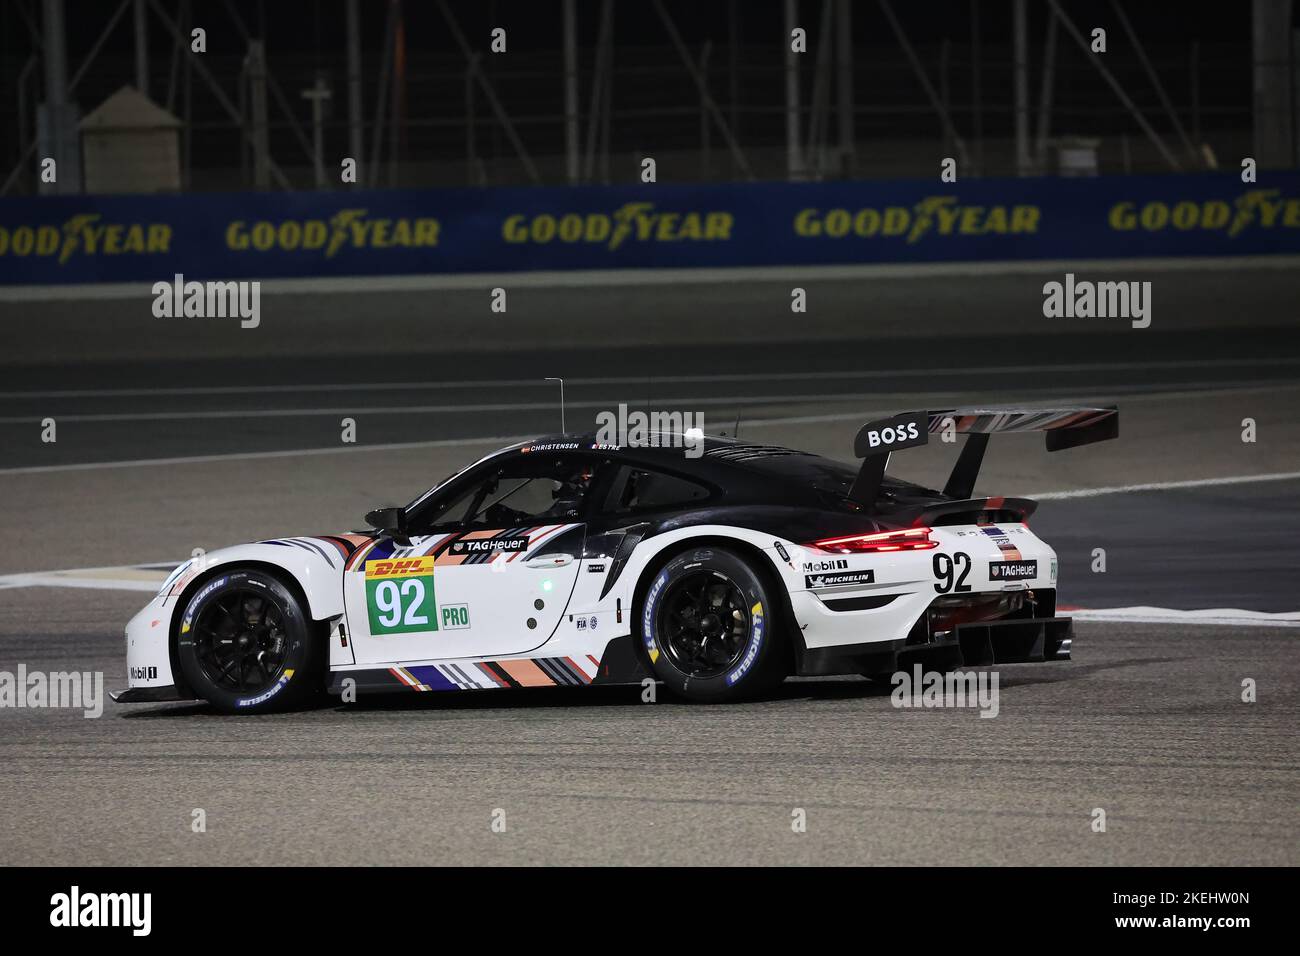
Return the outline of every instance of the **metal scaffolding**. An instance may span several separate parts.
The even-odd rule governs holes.
[[[431,8],[452,53],[411,55],[405,0],[388,0],[363,65],[365,15],[378,9],[355,0],[332,0],[346,29],[333,71],[301,67],[267,45],[261,20],[249,27],[238,0],[203,5],[206,25],[243,45],[238,64],[192,51],[193,0],[121,0],[110,7],[84,61],[69,75],[64,0],[23,0],[12,8],[31,53],[9,63],[12,121],[18,128],[0,193],[79,190],[78,99],[93,106],[113,90],[77,88],[93,63],[99,78],[109,69],[105,50],[129,51],[121,80],[154,97],[182,122],[182,184],[210,188],[345,188],[336,173],[343,157],[356,159],[360,186],[635,181],[638,159],[652,143],[671,165],[671,179],[784,178],[799,180],[875,175],[932,175],[939,157],[951,151],[967,175],[1038,175],[1052,170],[1053,137],[1080,131],[1069,101],[1089,75],[1111,131],[1129,123],[1142,137],[1131,143],[1127,129],[1098,136],[1104,151],[1122,141],[1125,168],[1187,170],[1214,164],[1202,95],[1206,45],[1193,41],[1181,63],[1140,34],[1119,0],[1110,0],[1108,22],[1118,25],[1107,56],[1094,54],[1074,0],[968,2],[968,36],[917,43],[916,9],[885,0],[784,0],[760,7],[727,0],[724,36],[687,39],[676,0],[650,0],[655,37],[641,30],[634,46],[620,41],[614,0],[537,0],[554,4],[559,69],[539,65],[547,51],[495,55],[476,25],[482,18],[455,0],[435,0]],[[1293,0],[1252,0],[1252,56],[1245,64],[1252,99],[1230,148],[1246,138],[1263,166],[1296,164],[1300,79],[1292,30]],[[212,171],[222,151],[209,147],[212,129],[235,132],[239,150],[223,178]],[[52,184],[39,181],[38,159],[54,158],[60,175]],[[151,62],[151,34],[167,38],[171,56]],[[346,89],[346,110],[330,111],[334,80]],[[1010,41],[991,56],[991,36]],[[806,48],[791,44],[796,29],[806,37]]]

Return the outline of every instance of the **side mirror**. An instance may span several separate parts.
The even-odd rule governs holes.
[[[366,514],[365,519],[368,525],[395,537],[406,537],[406,513],[403,507],[386,507],[374,510]]]

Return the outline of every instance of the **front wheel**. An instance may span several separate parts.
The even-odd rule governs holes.
[[[178,666],[196,695],[226,713],[259,713],[302,706],[316,696],[320,687],[321,641],[314,639],[311,623],[295,595],[277,578],[258,569],[234,569],[217,573],[192,595],[182,615],[176,639]]]
[[[673,558],[656,574],[647,591],[641,611],[641,641],[653,672],[671,691],[693,701],[724,702],[751,697],[771,688],[786,676],[779,635],[775,630],[776,607],[767,585],[747,560],[725,548],[693,548]]]

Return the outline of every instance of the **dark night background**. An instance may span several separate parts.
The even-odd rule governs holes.
[[[520,181],[511,150],[477,88],[468,99],[464,60],[435,2],[408,2],[401,4],[405,58],[398,156],[402,164],[391,184],[496,184]],[[1251,120],[1250,4],[1246,3],[1124,3],[1124,10],[1192,138],[1226,155],[1248,140]],[[891,7],[977,158],[975,173],[1011,173],[1012,28],[1010,0],[953,0],[895,3]],[[730,179],[737,176],[720,136],[701,121],[700,98],[652,3],[614,3],[611,152],[688,150],[698,154],[675,178]],[[755,151],[759,179],[781,174],[779,163],[763,163],[762,150],[780,152],[784,139],[783,5],[773,0],[666,0],[665,6],[696,62],[705,58],[709,87],[743,148]],[[268,65],[302,124],[311,114],[300,94],[320,74],[335,94],[326,119],[327,151],[346,147],[346,26],[342,1],[199,0],[189,5],[189,20],[207,29],[206,63],[234,101],[246,45],[240,26],[265,39]],[[562,29],[559,2],[453,2],[448,5],[473,49],[484,51],[484,69],[547,181],[558,181],[563,142]],[[860,156],[856,176],[915,176],[918,143],[930,155],[943,130],[878,2],[852,3],[855,119]],[[1101,156],[1110,172],[1160,170],[1137,124],[1064,30],[1058,35],[1052,133],[1106,137]],[[173,65],[170,37],[151,11],[149,34],[151,96],[183,118],[187,101],[194,121],[183,145],[193,170],[190,188],[239,188],[240,142],[233,125],[200,79]],[[9,167],[18,160],[20,101],[30,117],[42,82],[39,68],[22,75],[40,32],[40,0],[2,0],[0,7],[0,158]],[[1108,29],[1107,65],[1162,134],[1168,130],[1160,102],[1110,2],[1067,0],[1062,6],[1084,35],[1097,25]],[[129,10],[117,24],[71,96],[86,114],[133,76],[133,37]],[[66,5],[69,75],[76,70],[103,32],[116,3],[70,0]],[[362,3],[362,60],[367,128],[372,124],[388,7],[383,0]],[[584,138],[601,3],[581,0],[577,4],[579,84]],[[1037,109],[1048,6],[1029,4],[1029,83],[1031,104]],[[821,3],[801,2],[798,21],[809,31],[809,52],[799,60],[805,110],[813,87]],[[271,109],[271,152],[282,158],[301,151],[284,115]],[[508,54],[486,53],[493,26],[508,30]],[[185,3],[167,0],[168,15],[185,19]],[[305,187],[307,174],[301,169],[290,177]]]

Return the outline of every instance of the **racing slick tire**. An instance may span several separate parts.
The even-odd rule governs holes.
[[[182,615],[176,637],[176,659],[182,674],[195,694],[221,712],[242,714],[263,713],[305,706],[320,695],[324,648],[298,598],[281,580],[261,570],[233,568],[213,575],[191,596]]]
[[[778,616],[771,588],[750,562],[733,551],[717,547],[694,547],[674,557],[654,574],[640,607],[639,642],[653,672],[673,694],[696,702],[717,703],[747,699],[771,689],[786,676],[780,636],[775,626]]]

